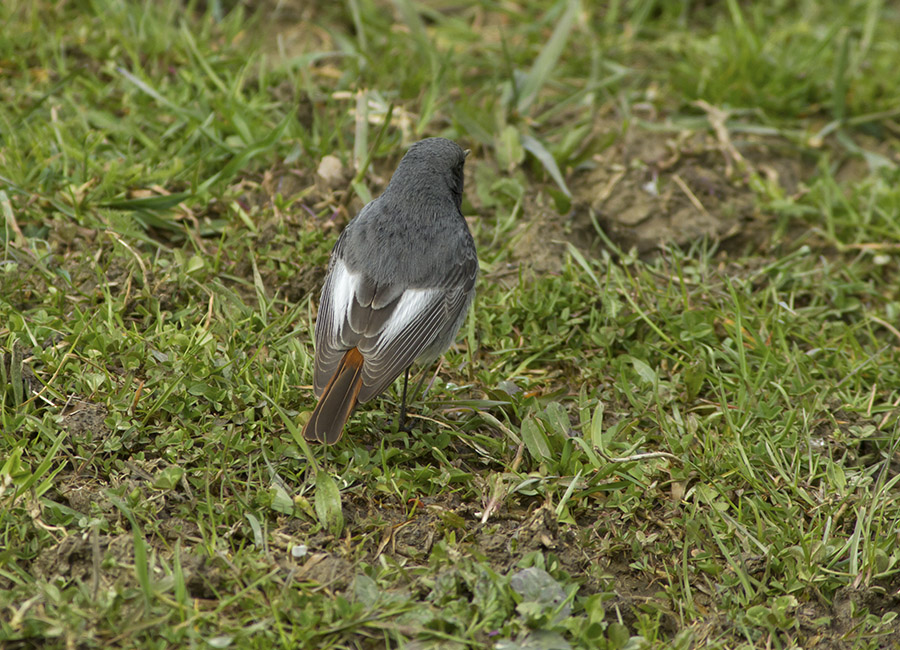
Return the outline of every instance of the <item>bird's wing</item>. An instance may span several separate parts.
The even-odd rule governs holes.
[[[358,345],[361,338],[349,325],[349,313],[354,302],[359,280],[358,274],[351,274],[344,263],[337,257],[337,246],[323,288],[316,322],[315,333],[316,350],[314,372],[314,393],[319,397],[337,368],[345,352]]]
[[[446,331],[449,323],[456,323],[469,303],[477,267],[477,260],[464,260],[449,273],[443,286],[428,288],[404,288],[383,283],[377,284],[360,272],[352,273],[338,256],[333,263],[324,287],[316,327],[315,392],[320,395],[346,350],[356,346],[364,356],[363,384],[358,401],[364,402],[382,392],[392,382]]]
[[[360,348],[365,360],[363,371],[363,385],[358,400],[364,402],[381,393],[408,367],[442,335],[449,322],[457,322],[459,313],[469,304],[468,292],[459,287],[454,289],[410,289],[404,292],[393,314],[377,337],[367,338]]]

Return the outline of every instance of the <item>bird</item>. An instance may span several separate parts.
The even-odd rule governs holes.
[[[332,250],[320,300],[315,327],[315,352],[313,386],[318,401],[302,432],[305,440],[333,445],[341,438],[345,424],[356,407],[380,394],[405,372],[400,421],[402,427],[406,416],[406,389],[412,364],[429,365],[451,346],[472,304],[479,267],[475,243],[462,212],[464,166],[468,152],[449,139],[434,137],[413,143],[402,158],[383,193],[363,207],[342,232]]]

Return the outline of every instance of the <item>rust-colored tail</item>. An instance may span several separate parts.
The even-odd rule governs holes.
[[[362,382],[363,356],[355,346],[345,353],[338,367],[326,386],[310,418],[302,430],[305,440],[334,445],[340,438],[345,424],[356,405]]]

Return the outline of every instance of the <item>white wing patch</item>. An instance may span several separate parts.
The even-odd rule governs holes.
[[[374,348],[378,350],[388,346],[404,329],[414,319],[430,307],[433,302],[441,297],[443,291],[439,289],[407,289],[401,296],[397,305],[382,331]]]
[[[336,341],[340,340],[343,327],[349,317],[349,312],[360,282],[360,275],[349,271],[343,261],[337,260],[331,274],[331,298],[332,304],[331,339]]]

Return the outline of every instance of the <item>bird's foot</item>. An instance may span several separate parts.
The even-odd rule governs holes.
[[[413,428],[413,420],[407,417],[406,413],[401,413],[396,417],[397,430],[406,433],[410,433]]]

